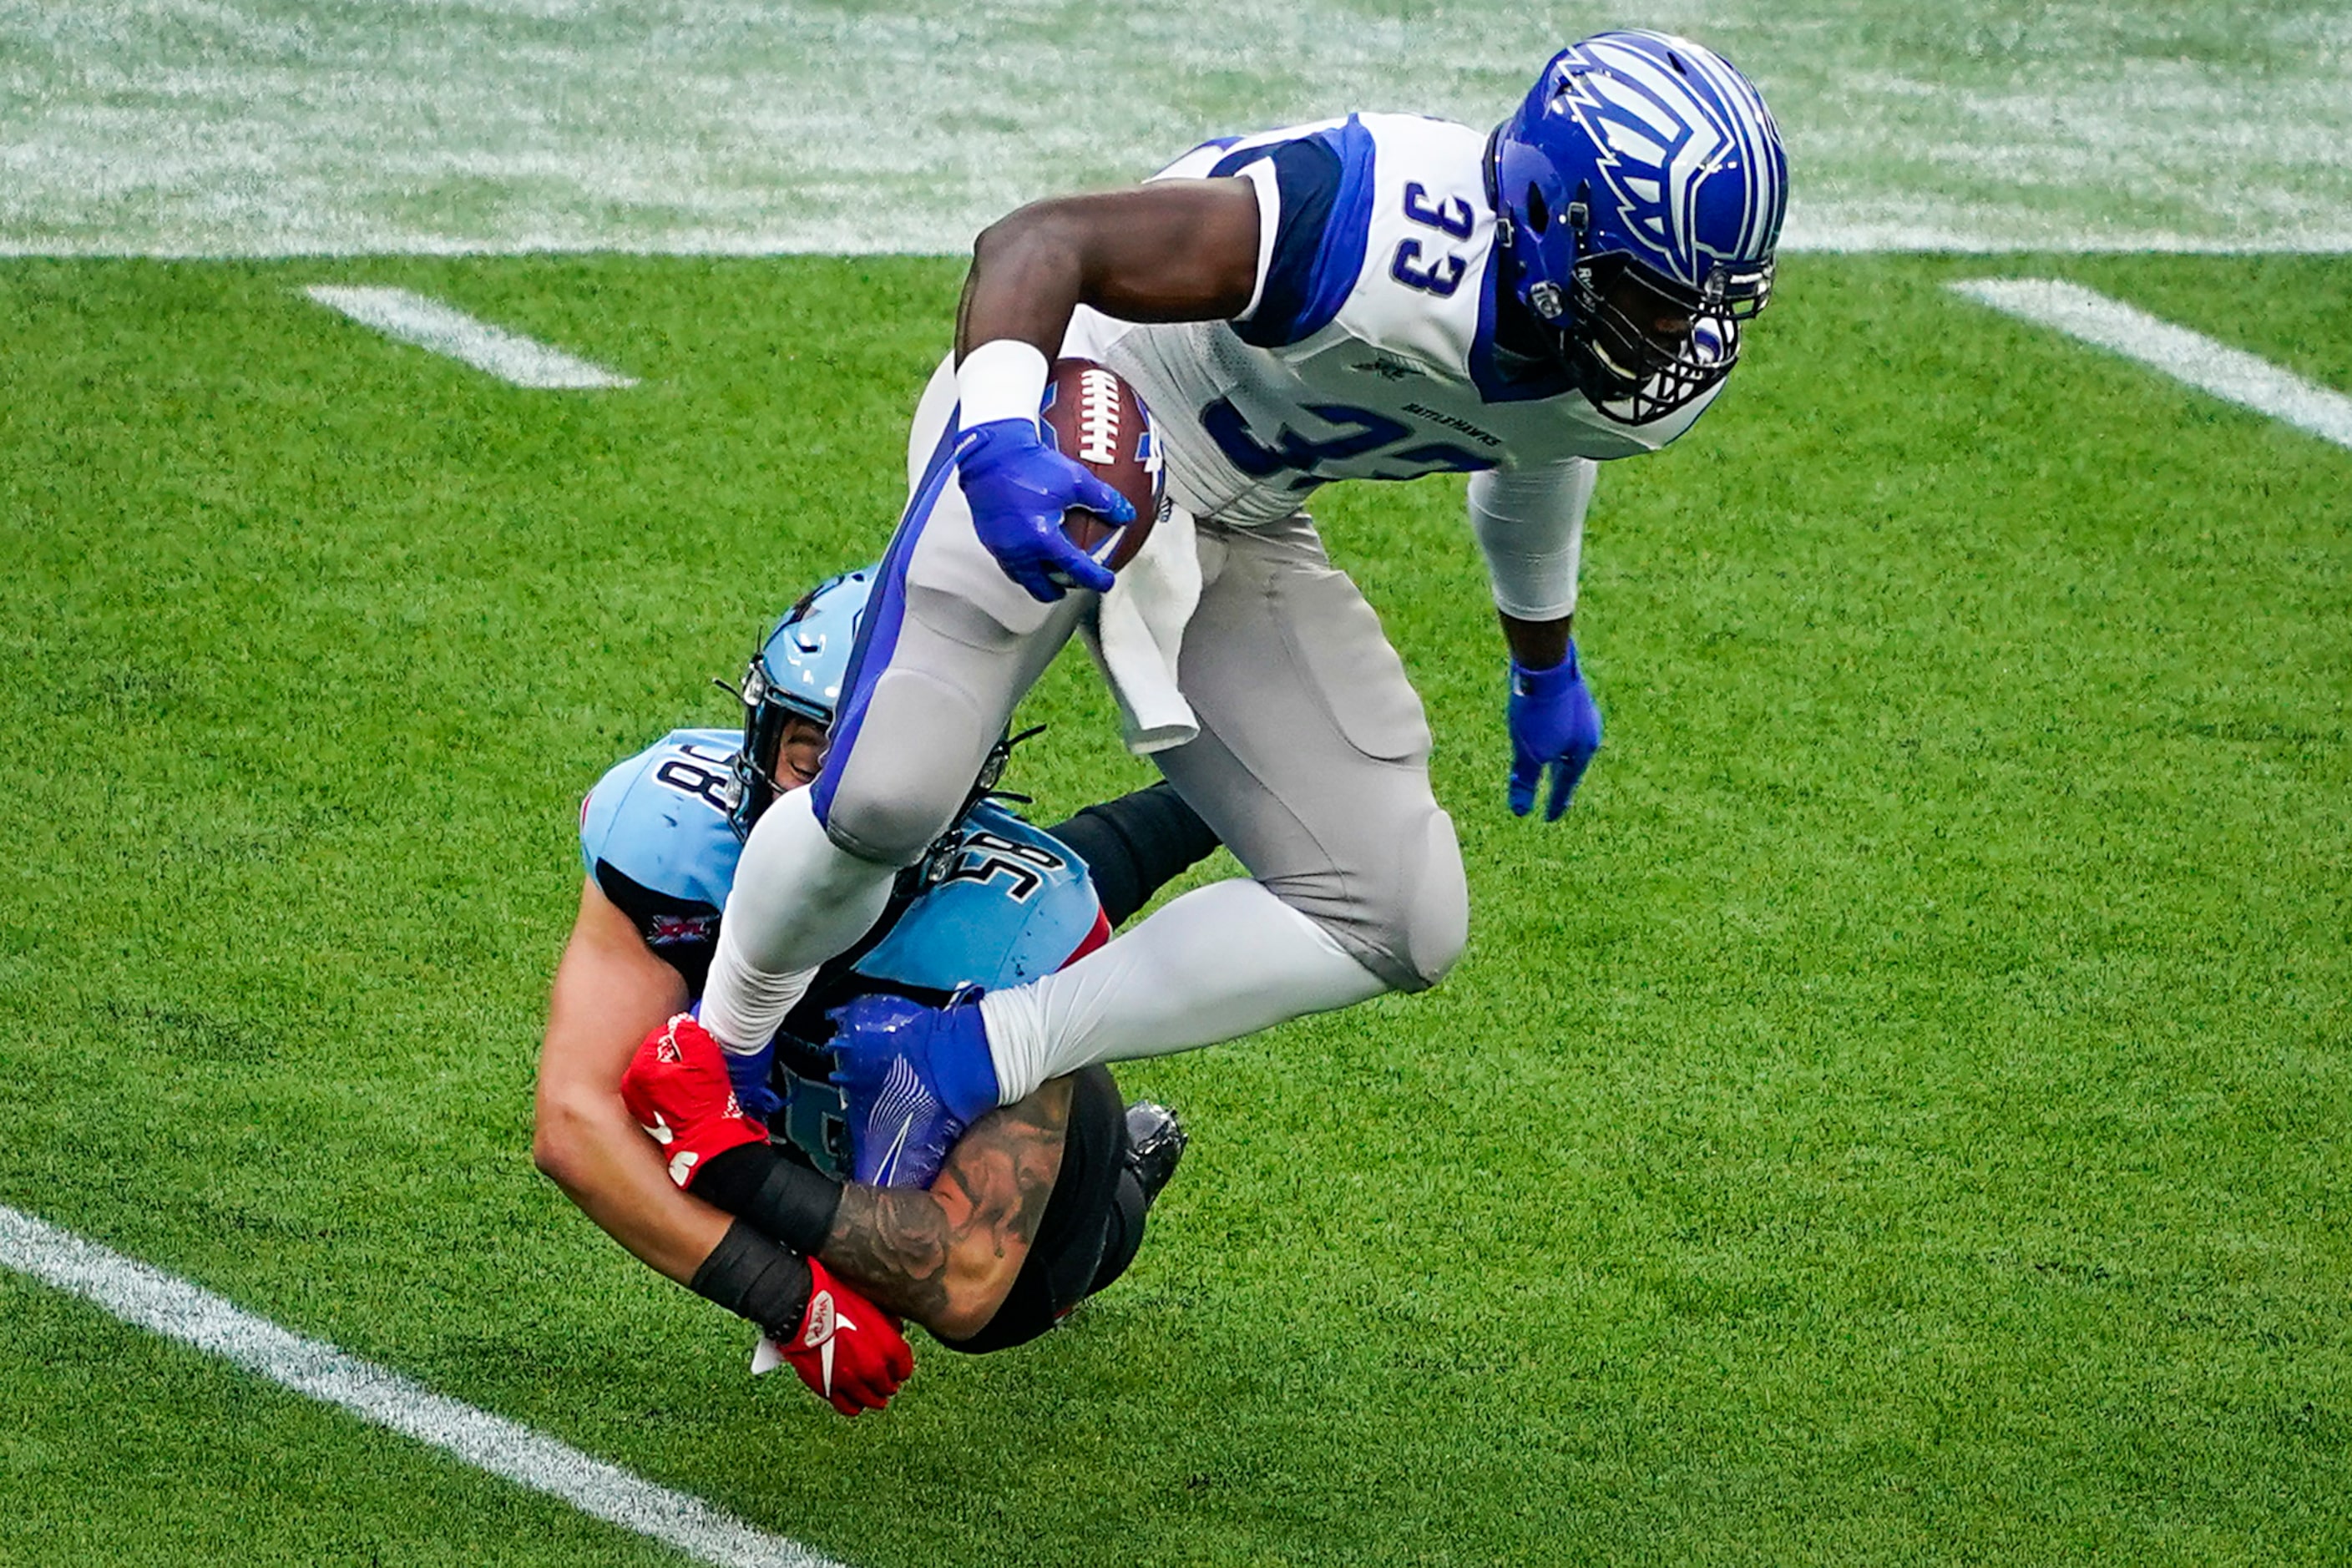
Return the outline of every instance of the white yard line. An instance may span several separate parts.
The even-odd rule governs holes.
[[[567,1502],[581,1511],[666,1544],[706,1563],[739,1568],[840,1568],[798,1543],[753,1528],[691,1496],[660,1487],[515,1423],[436,1394],[397,1374],[243,1311],[220,1297],[6,1206],[0,1205],[0,1265],[89,1300],[122,1321],[217,1355],[253,1373],[445,1451],[477,1468]]]
[[[394,339],[450,357],[519,386],[538,389],[611,389],[635,386],[635,379],[608,370],[520,334],[486,323],[441,301],[400,289],[319,285],[305,290],[311,299]]]
[[[2352,448],[2352,397],[2308,381],[2252,354],[2164,321],[2078,284],[2053,279],[1973,279],[1949,284],[1954,292],[2138,362],[2195,388],[2277,419],[2347,448]]]

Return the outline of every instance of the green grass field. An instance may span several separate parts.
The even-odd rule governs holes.
[[[1318,516],[1428,698],[1476,905],[1471,953],[1444,987],[1120,1075],[1187,1112],[1196,1142],[1129,1279],[1034,1349],[974,1363],[932,1349],[887,1416],[844,1424],[784,1380],[746,1381],[741,1326],[632,1264],[529,1167],[529,1091],[541,1005],[579,879],[573,808],[604,764],[679,721],[728,715],[709,685],[811,576],[876,554],[896,511],[904,413],[944,342],[960,269],[948,261],[551,259],[0,264],[0,856],[14,872],[0,898],[0,1200],[200,1282],[240,1304],[856,1563],[2264,1563],[2352,1560],[2352,454],[1950,296],[1953,278],[2067,276],[2338,387],[2352,388],[2352,259],[1829,258],[1798,257],[1731,392],[1686,442],[1603,476],[1579,626],[1609,740],[1569,820],[1548,829],[1503,812],[1498,652],[1453,483],[1328,491]],[[669,1553],[0,1272],[0,1561],[652,1563]],[[627,393],[530,394],[358,329],[298,292],[323,280],[408,286],[642,377]],[[1137,781],[1088,669],[1065,661],[1028,710],[1054,726],[1015,780],[1054,812]]]

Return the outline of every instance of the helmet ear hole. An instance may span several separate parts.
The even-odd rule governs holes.
[[[1528,225],[1535,233],[1541,234],[1548,228],[1549,221],[1548,207],[1540,189],[1531,183],[1527,188],[1526,205]]]

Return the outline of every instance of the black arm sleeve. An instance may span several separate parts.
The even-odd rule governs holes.
[[[695,1174],[691,1190],[696,1195],[746,1222],[780,1245],[803,1256],[817,1253],[828,1237],[842,1195],[842,1184],[786,1158],[769,1143],[740,1144],[712,1158]]]
[[[787,1344],[793,1339],[807,1308],[814,1280],[807,1262],[758,1233],[748,1222],[738,1219],[699,1268],[689,1287],[693,1290],[758,1326],[772,1338]]]
[[[1132,916],[1166,883],[1218,847],[1218,837],[1165,781],[1092,806],[1048,830],[1075,852],[1086,865],[1108,919],[1116,926]]]

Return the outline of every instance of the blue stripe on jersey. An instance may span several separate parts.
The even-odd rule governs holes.
[[[1231,175],[1258,158],[1271,159],[1276,171],[1280,209],[1276,237],[1258,305],[1249,320],[1234,324],[1236,334],[1255,347],[1276,348],[1300,342],[1331,322],[1352,291],[1364,265],[1372,203],[1374,147],[1370,132],[1353,116],[1343,125],[1290,142],[1243,149],[1218,161],[1211,176]]]
[[[911,556],[944,489],[954,478],[953,455],[959,434],[959,409],[952,409],[920,482],[908,502],[877,571],[878,580],[861,622],[843,682],[824,762],[810,790],[813,809],[820,824],[827,822],[841,774],[850,756],[877,681],[888,667],[903,621],[906,605],[906,577]]]
[[[1252,162],[1270,155],[1290,142],[1254,146],[1222,158],[1213,166],[1206,178],[1233,177]],[[1241,139],[1239,137],[1212,139],[1200,144],[1194,151],[1209,147],[1229,148]]]

